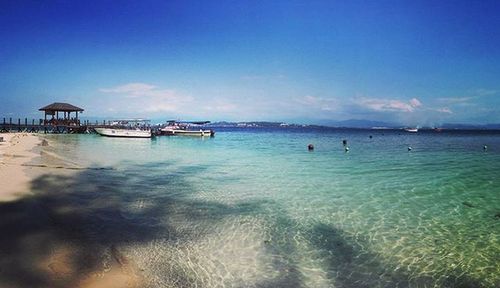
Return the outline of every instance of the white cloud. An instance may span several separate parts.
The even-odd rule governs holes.
[[[479,96],[488,96],[498,94],[500,91],[500,90],[489,89],[485,89],[481,88],[482,89],[478,89],[474,92]]]
[[[444,97],[442,98],[437,98],[438,101],[444,103],[448,104],[452,104],[465,103],[475,98],[476,97]]]
[[[320,100],[320,98],[308,95],[305,96],[301,98],[295,100],[301,104],[308,105],[317,105]]]
[[[358,98],[353,101],[357,105],[370,110],[382,112],[386,111],[391,112],[413,112],[417,108],[421,107],[422,103],[417,99],[413,98],[407,102],[401,101],[402,100],[388,99],[371,98],[367,98],[361,97],[363,98]]]
[[[309,95],[307,95],[301,98],[295,99],[297,103],[301,105],[308,106],[308,108],[318,109],[324,111],[332,111],[336,110],[339,106],[339,104],[337,100],[333,98],[325,98],[317,97]]]
[[[179,108],[178,105],[179,104],[169,103],[163,103],[159,102],[161,103],[152,103],[143,108],[142,110],[146,112],[153,112],[151,113],[160,112],[174,112]]]
[[[203,106],[203,109],[210,112],[222,112],[226,113],[228,112],[232,112],[236,111],[237,107],[235,104],[223,101],[215,101],[215,103]]]
[[[169,89],[160,89],[153,85],[142,83],[130,83],[128,84],[122,85],[110,88],[102,88],[98,90],[101,92],[111,94],[117,94],[120,96],[124,96],[128,98],[146,98],[167,99],[165,100],[178,98],[178,95],[175,90]]]
[[[500,93],[500,90],[488,89],[484,89],[480,88],[482,89],[478,89],[467,92],[466,94],[471,95],[469,96],[451,97],[447,97],[437,98],[438,101],[449,105],[459,104],[460,105],[465,105],[463,106],[470,104],[471,101],[481,98],[493,95]]]
[[[121,93],[135,96],[139,96],[147,94],[152,91],[156,88],[156,86],[143,83],[129,83],[127,84],[118,86],[110,88],[103,88],[99,89],[100,92],[107,93]]]
[[[436,109],[437,113],[438,112],[449,114],[453,114],[453,113],[449,108],[445,107],[441,108]]]
[[[171,89],[161,89],[154,85],[135,82],[109,88],[102,88],[98,90],[103,93],[113,95],[113,97],[122,97],[127,99],[122,102],[128,104],[125,106],[120,106],[120,103],[116,103],[117,107],[121,107],[121,109],[116,108],[117,111],[132,112],[128,110],[133,110],[141,113],[146,112],[156,113],[163,112],[174,112],[185,111],[189,109],[189,105],[194,102],[194,98],[187,95],[182,95]]]
[[[422,106],[422,104],[418,99],[414,98],[412,98],[409,103],[410,103],[411,106],[415,108],[418,107]]]

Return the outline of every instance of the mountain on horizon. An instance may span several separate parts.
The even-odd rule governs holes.
[[[315,126],[321,126],[339,128],[369,129],[376,127],[382,127],[392,129],[400,129],[406,126],[405,125],[388,122],[360,119],[351,119],[339,121],[332,120],[310,121],[307,124],[303,122],[297,121],[275,122],[277,121],[241,121],[237,122],[227,121],[218,121],[207,124],[207,126],[218,127],[218,126],[225,127],[279,127],[283,126],[288,127]],[[437,128],[465,130],[500,130],[500,123],[480,124],[449,123],[448,123],[444,123],[438,126],[422,126],[418,128],[425,130]]]
[[[500,129],[500,123],[479,124],[474,124],[454,123],[444,123],[441,127],[441,128],[450,129],[481,129],[492,130],[496,130]]]

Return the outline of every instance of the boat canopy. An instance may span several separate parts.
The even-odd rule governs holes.
[[[152,120],[142,119],[116,119],[114,120],[110,120],[110,122],[115,123],[123,124],[136,123],[148,123]]]
[[[189,124],[202,125],[212,123],[209,121],[188,121],[172,120],[167,120],[167,123],[176,123]]]

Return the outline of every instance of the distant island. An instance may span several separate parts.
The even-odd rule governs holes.
[[[320,128],[324,127],[333,128],[373,129],[402,129],[408,126],[406,125],[377,121],[351,119],[353,120],[335,121],[325,121],[320,124],[305,124],[269,121],[244,121],[240,122],[222,121],[215,122],[204,125],[209,127],[248,128],[301,128],[306,127],[313,128],[315,127]],[[439,128],[442,129],[469,130],[500,130],[500,124],[473,124],[451,123],[445,123],[436,127],[424,126],[418,128],[422,130],[427,130]]]

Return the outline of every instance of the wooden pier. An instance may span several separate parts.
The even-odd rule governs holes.
[[[69,123],[62,121],[58,123],[48,123],[43,120],[45,119],[31,119],[25,118],[23,119],[19,118],[15,119],[11,118],[6,118],[4,117],[0,123],[0,133],[18,132],[41,133],[86,133],[91,125],[88,121],[83,121],[83,123]]]
[[[17,118],[0,118],[0,133],[18,132],[39,133],[68,134],[89,133],[94,133],[93,128],[98,127],[112,127],[115,121],[111,120],[94,121],[86,120],[80,120],[77,122],[69,122],[61,119],[57,121],[48,121],[43,119]]]
[[[84,133],[89,131],[88,128],[89,124],[88,121],[82,121],[77,115],[85,110],[81,108],[68,103],[55,102],[37,110],[44,112],[44,119],[38,119],[18,118],[16,122],[12,117],[8,118],[3,118],[3,120],[0,124],[0,132],[4,133],[9,132],[57,133]]]
[[[93,121],[80,119],[78,115],[85,110],[81,108],[68,103],[54,102],[37,110],[44,112],[44,119],[22,118],[16,118],[8,117],[0,118],[0,133],[18,132],[39,133],[68,134],[91,133],[95,132],[93,128],[100,127],[111,127],[116,124],[117,120],[109,120]]]

